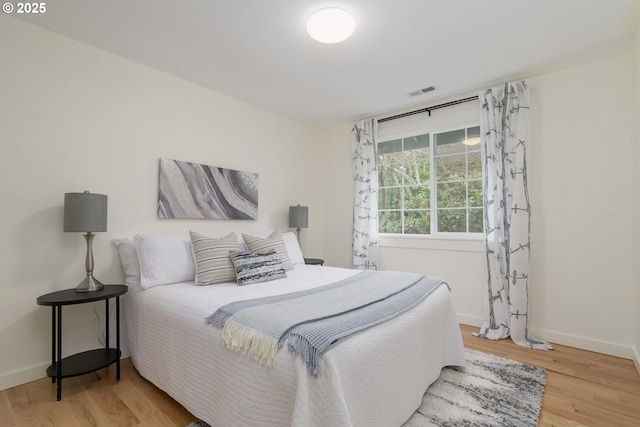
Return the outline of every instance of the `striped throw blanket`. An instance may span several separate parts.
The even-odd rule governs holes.
[[[286,343],[290,351],[303,359],[315,377],[320,376],[320,356],[327,348],[338,340],[392,318],[416,305],[440,285],[444,284],[443,280],[412,273],[364,271],[349,278],[318,288],[282,295],[234,302],[224,306],[204,320],[223,329],[223,344],[230,349],[241,352],[268,366],[273,366],[278,349]]]

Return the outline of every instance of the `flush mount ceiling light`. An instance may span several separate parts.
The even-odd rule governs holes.
[[[335,8],[325,8],[314,13],[307,21],[307,31],[312,38],[323,43],[337,43],[345,40],[351,36],[355,29],[355,20],[349,13],[341,9]]]
[[[480,144],[481,140],[480,137],[472,137],[465,139],[463,142],[463,144],[468,145],[475,145]]]

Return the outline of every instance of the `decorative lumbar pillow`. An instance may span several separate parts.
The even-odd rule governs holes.
[[[290,271],[294,268],[285,245],[283,237],[279,230],[276,230],[265,238],[252,235],[243,234],[242,236],[250,252],[255,253],[266,253],[274,250],[281,261],[286,271]]]
[[[232,233],[222,238],[215,238],[209,237],[190,231],[191,244],[195,263],[195,281],[196,285],[208,285],[227,282],[234,282],[236,278],[235,270],[229,254],[231,252],[238,252],[240,248],[236,234]]]
[[[146,289],[156,286],[195,280],[195,270],[190,241],[188,237],[164,236],[145,234],[140,234],[133,237],[139,260],[141,276],[140,283],[142,288]]]
[[[264,282],[283,278],[287,277],[283,264],[274,251],[266,253],[232,252],[229,254],[235,269],[236,279],[238,285],[245,285]]]

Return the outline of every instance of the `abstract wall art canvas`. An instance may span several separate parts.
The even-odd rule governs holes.
[[[160,158],[159,174],[158,217],[165,219],[229,219],[254,220],[258,218],[258,174],[180,161]]]

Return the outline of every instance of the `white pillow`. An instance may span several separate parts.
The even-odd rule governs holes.
[[[140,266],[136,250],[135,245],[132,239],[122,238],[124,239],[114,239],[113,242],[117,249],[119,254],[125,275],[125,283],[127,286],[140,285]]]
[[[291,232],[287,232],[282,235],[284,240],[285,246],[290,257],[291,261],[294,265],[299,264],[305,264],[304,258],[302,253],[295,233]]]
[[[139,260],[141,276],[140,283],[143,290],[156,286],[195,280],[195,269],[189,237],[165,236],[142,234],[134,236],[134,241]]]

